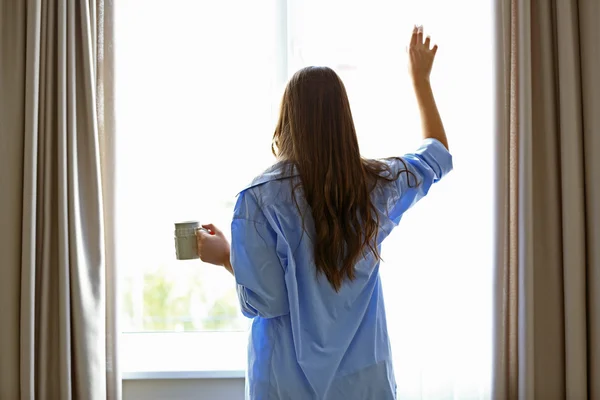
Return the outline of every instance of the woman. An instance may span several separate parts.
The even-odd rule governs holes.
[[[279,161],[239,194],[233,217],[231,249],[221,231],[212,225],[205,225],[209,233],[198,232],[199,255],[203,261],[223,266],[235,276],[243,315],[253,319],[248,354],[247,396],[252,399],[375,399],[379,400],[396,399],[396,390],[379,274],[380,244],[399,222],[404,212],[427,193],[431,185],[452,169],[452,159],[447,150],[448,144],[428,78],[438,46],[431,48],[429,36],[424,41],[422,28],[414,28],[409,48],[410,72],[421,113],[424,143],[415,153],[380,161],[361,159],[347,94],[339,77],[330,68],[310,67],[296,72],[286,87],[273,140],[273,151]]]

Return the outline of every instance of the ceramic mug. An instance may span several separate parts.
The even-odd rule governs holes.
[[[204,231],[208,232],[206,229],[202,228],[199,222],[195,221],[188,221],[186,222],[181,222],[175,223],[175,230],[174,235],[176,256],[177,260],[186,260],[197,259],[199,258],[198,254],[196,233],[199,231]]]

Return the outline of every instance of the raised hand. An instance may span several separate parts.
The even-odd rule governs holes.
[[[411,37],[410,44],[407,50],[409,57],[409,72],[414,83],[417,84],[428,82],[438,47],[437,45],[431,46],[431,41],[429,35],[424,39],[423,26],[415,26]]]

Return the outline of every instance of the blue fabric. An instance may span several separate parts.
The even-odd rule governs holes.
[[[240,193],[235,208],[232,226],[232,248],[231,257],[242,311],[245,316],[253,319],[248,348],[247,398],[254,400],[278,399],[359,400],[373,399],[384,400],[396,398],[396,387],[386,323],[386,317],[377,260],[371,254],[356,264],[356,280],[344,284],[337,294],[324,276],[317,276],[313,258],[314,224],[300,190],[295,203],[292,197],[292,185],[299,180],[293,169],[276,164]],[[403,173],[393,182],[383,182],[372,192],[372,199],[380,214],[379,246],[399,222],[404,212],[426,195],[432,185],[452,169],[452,157],[439,141],[428,138],[418,150],[399,159],[386,160],[395,176],[405,165],[415,176]]]

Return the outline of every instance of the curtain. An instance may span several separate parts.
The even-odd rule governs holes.
[[[498,0],[496,4],[497,84],[498,155],[497,163],[497,258],[495,300],[494,399],[600,399],[600,161],[597,156],[600,151],[600,53],[598,43],[600,35],[600,3],[595,0],[513,0],[509,2]]]
[[[116,362],[116,280],[114,276],[112,229],[112,103],[112,3],[108,0],[0,0],[0,267],[0,399],[119,399],[121,395],[120,379]]]

